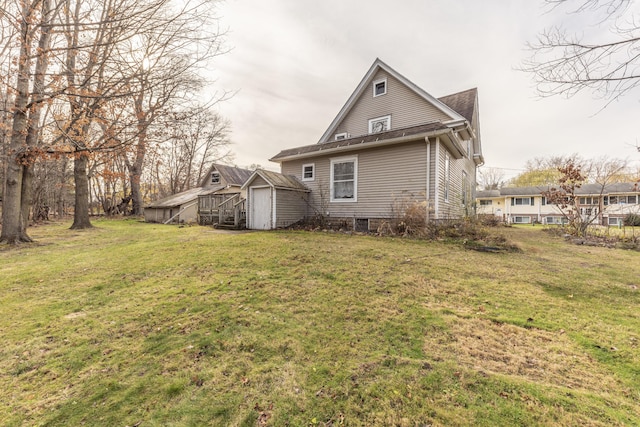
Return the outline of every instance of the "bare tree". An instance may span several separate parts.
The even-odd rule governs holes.
[[[161,145],[162,161],[162,178],[159,187],[164,190],[162,196],[174,194],[196,186],[201,182],[211,163],[231,160],[229,148],[230,142],[228,138],[229,128],[228,122],[207,107],[197,106],[186,110],[174,113],[167,124],[172,131],[169,139]]]
[[[14,34],[4,34],[2,49],[5,53],[12,53],[17,45],[16,59],[17,65],[15,83],[13,87],[8,76],[3,79],[14,93],[13,98],[11,128],[5,167],[2,219],[3,224],[0,241],[12,244],[32,241],[26,232],[26,224],[31,198],[32,167],[39,133],[41,108],[44,97],[44,76],[46,72],[53,10],[51,0],[17,3],[6,2],[1,15],[3,29],[7,24],[19,30]],[[35,70],[32,69],[35,61]]]
[[[604,157],[584,163],[590,172],[583,172],[583,166],[570,159],[563,165],[558,167],[559,176],[558,183],[542,193],[550,204],[555,204],[567,221],[569,233],[582,237],[587,235],[589,226],[599,218],[604,208],[603,203],[603,198],[607,185],[617,181],[619,177],[625,173],[628,163],[624,160]],[[596,184],[598,203],[594,206],[582,207],[579,202],[578,189],[588,182]]]
[[[479,183],[482,189],[487,190],[496,190],[502,187],[506,183],[504,170],[497,168],[484,168],[479,170]]]
[[[581,20],[580,33],[570,31],[561,26],[544,29],[536,41],[528,45],[533,55],[525,61],[521,69],[532,74],[537,85],[537,93],[543,97],[557,95],[570,97],[584,90],[589,90],[609,102],[615,100],[636,88],[640,83],[640,24],[637,18],[638,4],[630,0],[545,0],[553,12],[561,11],[569,12],[568,16]],[[603,38],[600,29],[606,25],[609,31]]]

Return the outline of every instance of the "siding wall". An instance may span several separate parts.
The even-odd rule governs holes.
[[[276,201],[276,228],[286,227],[299,221],[307,215],[308,208],[307,193],[298,191],[279,189],[277,189],[275,193]]]
[[[282,162],[282,173],[293,175],[302,180],[302,164],[315,163],[315,181],[303,181],[311,191],[309,195],[309,208],[307,215],[321,214],[336,217],[361,218],[389,218],[393,216],[393,209],[404,202],[411,200],[424,201],[426,193],[426,172],[427,152],[424,140],[411,143],[379,148],[337,156],[320,156],[312,160],[306,159],[286,162]],[[357,202],[330,202],[330,163],[332,158],[346,157],[357,154],[358,161]]]
[[[476,176],[476,169],[474,161],[466,157],[459,159],[454,159],[452,155],[443,144],[437,140],[431,143],[432,147],[431,159],[432,161],[432,170],[435,176],[432,180],[432,194],[436,200],[437,210],[435,219],[446,219],[460,217],[473,214],[473,207],[475,198]],[[448,199],[445,200],[445,162],[446,154],[449,154],[450,162],[450,182]],[[467,199],[467,204],[463,206],[463,171],[466,171],[469,188],[469,193]]]
[[[379,70],[368,84],[350,112],[345,116],[334,134],[328,136],[327,142],[334,140],[335,134],[346,132],[352,136],[356,136],[368,134],[368,119],[391,115],[391,129],[397,129],[437,121],[446,121],[452,119],[425,100],[399,81],[389,75],[384,70]],[[372,82],[387,78],[387,94],[373,98]]]
[[[181,206],[172,208],[146,208],[144,212],[145,222],[154,222],[161,223],[169,219],[173,215],[177,214],[185,206],[194,202],[192,201],[186,203]],[[172,223],[182,223],[195,222],[197,219],[197,213],[198,203],[195,203],[189,207],[172,221]]]
[[[262,186],[270,186],[270,184],[261,177],[260,176],[256,176],[250,184],[249,187]]]

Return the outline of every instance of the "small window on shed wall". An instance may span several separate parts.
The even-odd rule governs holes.
[[[213,171],[211,175],[211,182],[212,184],[216,184],[220,183],[220,176],[219,172],[215,171]]]

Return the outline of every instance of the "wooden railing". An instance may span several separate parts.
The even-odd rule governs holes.
[[[200,196],[198,207],[199,222],[203,225],[208,224],[220,227],[225,227],[242,228],[246,220],[246,199],[242,198],[240,193],[226,195],[224,194],[216,194],[204,196]]]

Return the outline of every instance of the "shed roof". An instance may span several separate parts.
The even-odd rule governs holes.
[[[205,186],[207,182],[209,176],[214,169],[218,171],[222,177],[229,185],[233,185],[242,186],[251,175],[252,175],[253,171],[232,166],[225,165],[221,164],[213,164],[206,175],[201,183],[201,186]]]
[[[206,188],[202,187],[196,187],[152,202],[145,207],[149,208],[170,208],[180,206],[191,201],[196,200],[198,196],[215,192],[224,188],[224,186],[220,186],[216,187],[210,187]]]
[[[290,175],[285,175],[280,173],[262,169],[258,169],[253,174],[244,184],[242,188],[247,188],[252,181],[258,176],[262,178],[275,188],[280,189],[285,189],[299,191],[309,192],[310,190],[294,176]]]

